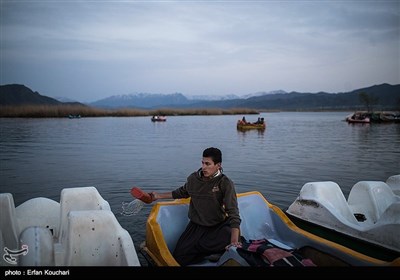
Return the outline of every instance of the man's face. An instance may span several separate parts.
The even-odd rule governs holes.
[[[203,175],[206,177],[210,177],[212,176],[220,169],[221,165],[220,163],[215,164],[212,159],[211,157],[203,157],[202,162],[202,167]]]

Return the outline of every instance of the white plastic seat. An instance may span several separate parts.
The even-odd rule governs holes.
[[[324,224],[328,221],[337,221],[337,220],[355,225],[357,225],[358,222],[350,208],[342,191],[337,183],[330,181],[324,181],[320,182],[310,182],[305,184],[302,188],[298,197],[292,205],[290,205],[287,212],[292,215],[296,216],[309,221]],[[314,207],[308,207],[311,202],[314,203]],[[302,203],[307,206],[307,207],[303,207]]]
[[[386,184],[391,188],[395,195],[396,195],[400,196],[400,173],[399,175],[395,175],[391,176],[386,180]]]
[[[11,193],[0,193],[0,220],[1,246],[1,254],[3,254],[5,247],[9,249],[14,250],[19,249],[19,244],[18,240],[19,232],[18,224],[16,222],[16,211],[13,197]],[[1,258],[1,264],[5,264],[3,258]]]
[[[66,228],[67,222],[67,217],[70,211],[77,210],[107,210],[111,211],[109,203],[105,200],[104,200],[95,187],[89,186],[91,187],[66,188],[61,191],[60,202],[60,227],[59,236],[58,240],[62,240],[64,232]]]
[[[126,266],[140,266],[133,242],[128,232],[122,228],[111,211],[105,210],[88,210],[84,211],[70,211],[67,219],[66,234],[62,244],[65,250],[65,256],[63,265],[68,266]]]
[[[58,233],[60,222],[60,203],[50,199],[42,197],[34,198],[28,200],[16,207],[16,219],[18,223],[20,234],[26,229],[33,226],[42,227],[49,229],[52,234],[55,238],[58,237]]]
[[[23,266],[54,266],[54,263],[53,234],[49,228],[38,226],[32,226],[25,229],[20,235],[20,243],[28,247],[28,252],[19,256],[18,265]]]
[[[127,231],[121,227],[111,210],[110,204],[102,197],[95,187],[83,187],[79,188],[70,188],[61,190],[60,205],[60,228],[58,240],[54,247],[55,261],[55,265],[140,265],[134,248],[132,239]],[[125,246],[132,248],[131,252],[118,252]],[[110,244],[110,240],[115,240],[112,246],[119,246],[115,248],[103,248]],[[114,252],[113,259],[109,256]],[[120,237],[114,237],[118,233]],[[108,240],[102,243],[101,240]]]
[[[348,203],[351,208],[356,212],[363,214],[368,221],[375,224],[379,219],[382,214],[390,205],[398,200],[392,190],[385,182],[379,181],[360,181],[353,186],[350,192],[348,199]]]
[[[399,230],[392,232],[400,232],[400,201],[396,201],[386,208],[386,209],[381,215],[379,220],[379,224],[392,224],[399,228]],[[400,238],[398,238],[398,248],[400,248]]]
[[[368,240],[373,240],[376,244],[381,245],[396,251],[400,254],[400,239],[397,233],[400,233],[400,201],[398,201],[393,203],[389,206],[386,209],[381,215],[374,227],[371,227],[368,232],[365,232],[365,236],[366,236]]]

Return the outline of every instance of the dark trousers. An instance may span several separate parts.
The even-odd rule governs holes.
[[[206,256],[214,254],[222,253],[225,251],[225,247],[230,244],[231,232],[230,226],[227,220],[217,225],[211,227],[201,226],[190,221],[177,243],[176,247],[173,253],[173,257],[182,267],[190,264],[194,264],[202,261]]]

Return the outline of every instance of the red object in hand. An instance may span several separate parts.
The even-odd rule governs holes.
[[[148,204],[152,203],[153,201],[153,195],[149,193],[147,193],[143,191],[139,188],[137,187],[133,187],[130,192],[132,196]]]

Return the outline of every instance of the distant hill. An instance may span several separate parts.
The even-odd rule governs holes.
[[[57,105],[62,103],[50,97],[41,95],[37,92],[34,92],[26,86],[18,84],[11,84],[9,85],[4,85],[0,86],[0,105]]]
[[[400,85],[381,84],[355,90],[350,92],[338,93],[329,93],[323,92],[315,93],[285,92],[281,90],[270,93],[262,92],[255,94],[250,94],[240,98],[236,96],[226,97],[222,99],[218,100],[214,98],[208,100],[202,99],[188,99],[182,93],[168,94],[153,94],[145,93],[113,96],[89,104],[92,106],[104,108],[117,108],[121,107],[132,108],[155,109],[163,107],[168,108],[220,108],[224,109],[241,108],[248,108],[264,110],[346,110],[365,109],[365,105],[360,98],[360,93],[365,93],[371,98],[371,108],[375,110],[400,110]]]
[[[39,94],[38,92],[34,92],[29,88],[24,85],[16,84],[11,84],[7,85],[0,85],[0,105],[5,106],[10,106],[33,105],[63,105],[61,104],[80,105],[85,106],[84,104],[77,102],[61,102],[53,98]]]
[[[199,102],[190,106],[197,107],[208,108],[212,107],[225,108],[250,108],[264,110],[324,110],[346,110],[365,109],[365,105],[360,98],[360,93],[366,93],[372,101],[371,108],[375,110],[400,110],[400,85],[381,84],[355,90],[343,93],[327,93],[323,92],[315,93],[311,93],[289,92],[291,93],[280,92],[273,94],[267,94],[251,97],[244,99],[237,99],[221,101],[207,101]]]
[[[400,85],[381,84],[355,90],[343,93],[327,93],[323,92],[317,93],[302,93],[296,92],[275,94],[249,98],[244,101],[241,106],[259,109],[277,109],[286,110],[305,109],[360,109],[365,108],[365,105],[360,98],[360,93],[364,93],[368,95],[371,101],[371,107],[376,110],[400,110]]]
[[[196,103],[196,100],[190,100],[180,93],[168,94],[160,94],[138,93],[139,94],[116,95],[93,102],[88,104],[91,106],[103,108],[136,108],[149,109],[161,107],[184,107],[190,104]]]
[[[88,104],[89,106],[103,108],[129,108],[150,109],[167,108],[176,109],[199,108],[219,108],[223,109],[244,108],[264,110],[365,110],[366,106],[360,98],[360,93],[367,94],[371,101],[370,108],[374,110],[400,110],[400,85],[382,84],[341,93],[329,93],[323,92],[315,93],[285,92],[281,90],[271,93],[266,93],[262,92],[239,98],[235,96],[225,97],[219,100],[214,100],[217,98],[210,98],[210,100],[188,98],[181,93],[167,94],[156,94],[144,93],[124,95],[117,95],[94,102]],[[62,102],[35,92],[23,85],[12,84],[0,86],[0,105],[10,105],[45,104],[49,105],[68,104],[84,104],[77,102]]]

